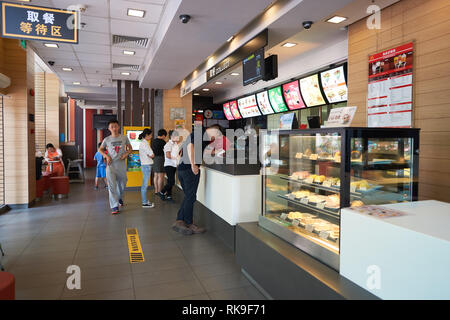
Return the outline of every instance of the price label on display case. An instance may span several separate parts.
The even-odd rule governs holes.
[[[351,185],[350,190],[352,193],[356,193],[356,186],[352,186]]]
[[[313,232],[314,228],[315,227],[311,224],[307,224],[309,225],[306,225],[306,230],[310,232]]]
[[[328,231],[322,231],[319,233],[319,237],[323,239],[328,239],[330,232]]]
[[[292,226],[298,227],[299,225],[299,221],[297,220],[293,220],[292,222]]]
[[[310,160],[317,160],[318,158],[318,154],[313,154],[310,156]]]
[[[287,214],[286,213],[282,213],[280,217],[282,220],[286,220],[287,216]]]
[[[320,202],[318,203],[317,203],[316,207],[319,209],[323,210],[325,207],[325,202]]]
[[[332,185],[331,181],[324,181],[323,186],[326,187],[331,187]]]
[[[307,205],[309,201],[308,198],[304,197],[306,198],[302,198],[300,201],[301,203]]]

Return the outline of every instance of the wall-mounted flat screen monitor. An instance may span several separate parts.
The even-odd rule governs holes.
[[[231,101],[230,104],[230,109],[232,114],[235,120],[236,119],[241,119],[242,117],[238,110],[237,101]]]
[[[268,91],[264,91],[257,94],[257,100],[259,107],[259,108],[263,115],[273,114],[274,112],[269,100]]]
[[[256,82],[264,78],[265,70],[264,47],[262,47],[246,58],[242,61],[243,69],[243,85],[245,86]]]
[[[102,129],[107,129],[108,125],[108,122],[112,120],[117,120],[117,116],[115,115],[98,114],[94,114],[93,117],[93,128],[95,129],[104,130]]]
[[[273,109],[276,113],[288,111],[288,108],[283,98],[282,90],[281,86],[270,89],[268,92],[269,92],[269,97],[270,103]]]
[[[282,88],[283,88],[283,92],[285,100],[290,110],[295,110],[299,109],[304,108],[306,107],[301,96],[299,87],[299,83],[296,79],[295,81],[288,83],[284,84]]]
[[[238,100],[238,104],[239,110],[243,118],[248,118],[258,116],[262,115],[257,105],[256,97],[255,95],[251,95],[240,99]]]
[[[312,107],[327,104],[322,94],[319,83],[319,77],[318,73],[313,75],[300,79],[300,84],[301,94],[305,103],[307,107]]]
[[[228,102],[224,104],[223,105],[223,111],[227,120],[234,120],[234,118],[230,108],[230,103]]]
[[[344,70],[344,65],[336,68],[322,72],[320,74],[322,87],[325,94],[327,100],[329,104],[343,102],[348,100],[348,90]]]

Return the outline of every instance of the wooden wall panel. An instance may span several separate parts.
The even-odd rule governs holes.
[[[35,74],[35,135],[36,149],[44,155],[45,151],[46,139],[46,128],[45,92],[45,72],[39,72]]]
[[[163,95],[163,118],[164,128],[167,130],[171,130],[175,128],[175,120],[170,120],[170,108],[185,108],[185,127],[190,133],[192,130],[192,93],[187,95],[182,98],[180,96],[180,90],[179,85],[173,89],[169,90],[164,90]]]
[[[60,82],[58,78],[55,74],[51,74],[47,73],[45,77],[45,92],[46,114],[46,143],[52,143],[55,147],[59,147],[59,126],[60,128],[59,119],[59,106],[60,86]]]
[[[450,202],[450,65],[450,0],[403,0],[383,10],[381,14],[381,30],[367,30],[365,19],[357,22],[349,27],[349,55],[348,59],[349,67],[348,79],[349,91],[349,105],[359,106],[353,125],[358,126],[367,126],[366,104],[368,79],[368,55],[414,40],[414,127],[421,128],[421,133],[419,185],[419,199],[433,199]]]

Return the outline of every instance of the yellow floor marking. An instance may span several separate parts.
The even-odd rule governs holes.
[[[129,252],[130,256],[130,263],[140,263],[145,261],[141,246],[138,232],[136,228],[127,228],[126,231],[128,243]]]

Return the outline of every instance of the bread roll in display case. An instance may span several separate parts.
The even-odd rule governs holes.
[[[263,138],[263,213],[259,220],[259,225],[270,231],[334,269],[339,270],[340,234],[340,212],[342,208],[374,204],[383,204],[418,201],[418,175],[419,129],[385,128],[352,128],[330,128],[284,131],[271,131]]]

